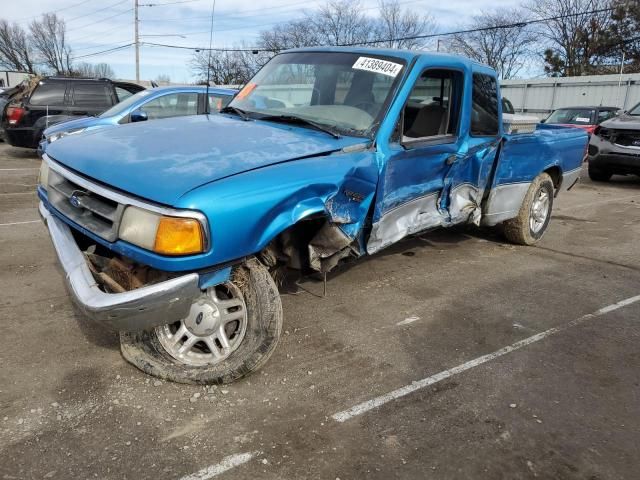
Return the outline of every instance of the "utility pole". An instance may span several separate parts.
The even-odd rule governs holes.
[[[139,0],[134,0],[134,31],[135,55],[136,77],[136,82],[140,82],[140,71],[139,48],[139,18],[138,14],[139,6]]]

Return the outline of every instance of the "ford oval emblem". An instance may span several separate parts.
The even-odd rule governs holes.
[[[75,192],[74,193],[73,192],[69,198],[69,201],[71,205],[77,208],[80,208],[81,206],[79,195]]]

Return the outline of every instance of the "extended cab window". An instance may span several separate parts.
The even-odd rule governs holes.
[[[472,104],[471,134],[477,136],[496,136],[499,132],[497,85],[495,78],[489,75],[483,74],[473,74],[473,81]]]
[[[41,82],[39,86],[35,90],[32,95],[30,101],[31,105],[54,106],[62,106],[64,105],[66,86],[66,82],[50,82],[52,83]]]
[[[110,92],[104,83],[78,83],[73,86],[74,106],[83,107],[108,107],[112,105],[112,102]]]
[[[445,70],[426,70],[416,82],[411,92],[404,110],[403,127],[403,141],[450,135],[456,135],[459,121],[462,81],[463,77],[460,72]]]

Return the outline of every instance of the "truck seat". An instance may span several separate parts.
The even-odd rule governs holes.
[[[426,105],[419,110],[414,121],[411,126],[407,131],[405,135],[412,138],[419,138],[446,134],[447,122],[446,109],[439,105],[434,104],[432,105]]]

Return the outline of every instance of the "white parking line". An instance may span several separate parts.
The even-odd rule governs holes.
[[[24,221],[18,222],[2,223],[1,222],[0,227],[5,226],[19,225],[26,224],[39,223],[42,221],[38,220],[35,220],[31,221]]]
[[[251,452],[227,456],[219,463],[205,468],[193,474],[181,478],[180,480],[207,480],[238,466],[248,462],[256,456],[262,453],[258,451],[256,452]]]
[[[552,328],[514,343],[489,354],[480,357],[410,384],[373,399],[366,401],[348,409],[332,415],[332,418],[338,422],[344,422],[387,403],[434,384],[502,356],[584,322],[588,319],[595,318],[640,301],[640,294],[602,308],[593,313],[587,314],[564,325]]]
[[[419,320],[420,320],[420,317],[416,316],[412,316],[396,323],[396,326],[402,326],[410,324]]]

